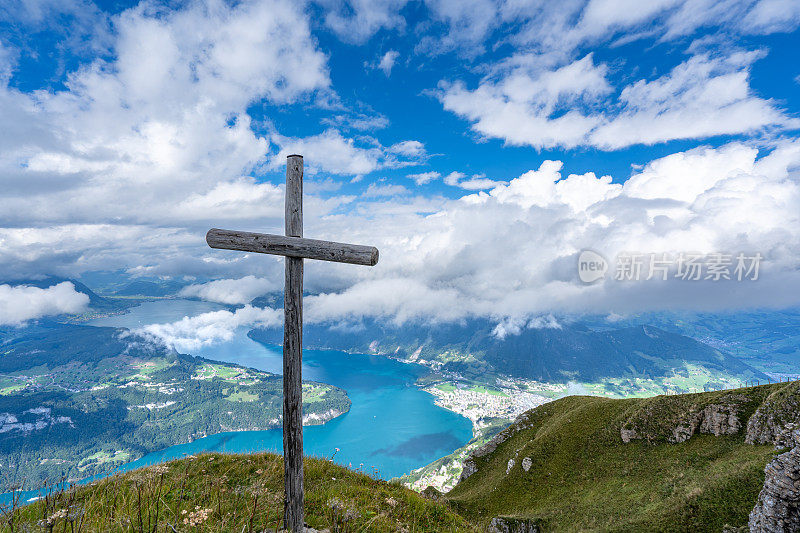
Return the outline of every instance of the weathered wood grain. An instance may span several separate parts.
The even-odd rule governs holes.
[[[362,265],[373,266],[378,262],[379,253],[376,247],[341,243],[297,237],[219,229],[213,228],[207,233],[206,240],[211,248],[227,249],[270,254],[296,258],[320,260]]]
[[[283,417],[284,479],[285,486],[284,525],[286,530],[295,533],[304,532],[304,496],[302,404],[302,307],[303,285],[303,258],[287,257],[285,261],[284,328],[283,359],[283,388],[284,394]],[[285,215],[286,236],[298,238],[302,236],[302,192],[303,160],[301,156],[289,156],[287,163]]]
[[[286,181],[285,208],[285,233],[287,237],[303,237],[303,230],[302,196],[303,190],[303,159],[301,155],[291,155],[287,158]]]

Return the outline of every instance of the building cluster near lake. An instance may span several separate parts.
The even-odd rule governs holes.
[[[524,412],[545,403],[551,399],[540,394],[529,392],[518,387],[513,387],[506,386],[493,389],[481,386],[468,386],[461,383],[442,383],[423,389],[436,397],[436,404],[457,413],[470,419],[476,427],[481,426],[484,420],[500,418],[512,420]]]
[[[457,380],[442,381],[422,389],[434,396],[436,405],[457,413],[469,419],[473,425],[473,438],[465,445],[457,449],[450,454],[429,464],[414,470],[400,479],[403,483],[414,490],[421,491],[430,486],[442,491],[450,490],[456,483],[460,477],[464,461],[470,452],[483,445],[500,430],[524,412],[548,402],[566,393],[569,387],[564,384],[545,383],[532,380],[498,378],[494,387],[472,384]]]

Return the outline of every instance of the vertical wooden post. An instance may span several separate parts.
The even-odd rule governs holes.
[[[283,353],[283,437],[285,494],[284,507],[284,528],[293,533],[300,533],[304,531],[304,518],[302,397],[302,307],[303,285],[303,258],[285,257],[285,286],[284,305],[285,319]],[[299,155],[290,155],[287,159],[285,215],[286,236],[303,237],[302,199],[303,158]]]
[[[307,239],[303,239],[302,199],[303,159],[301,155],[291,155],[287,157],[285,218],[285,236],[240,232],[213,228],[207,232],[206,240],[210,247],[215,248],[265,253],[285,256],[285,283],[284,306],[285,321],[283,349],[283,436],[285,493],[284,504],[284,528],[293,533],[304,532],[304,485],[303,456],[302,399],[302,309],[303,287],[303,258],[316,259],[373,266],[377,263],[379,255],[378,250],[372,247]]]

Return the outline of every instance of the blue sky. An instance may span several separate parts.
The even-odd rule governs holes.
[[[444,175],[456,171],[502,180],[524,172],[545,158],[564,160],[570,172],[611,174],[615,182],[624,182],[632,173],[632,165],[642,165],[655,158],[702,144],[718,146],[732,139],[757,137],[750,131],[732,135],[704,135],[691,138],[608,149],[580,146],[567,150],[557,147],[510,146],[501,139],[470,131],[469,121],[445,110],[434,94],[441,81],[463,80],[469,87],[478,84],[488,69],[523,49],[506,42],[521,24],[499,22],[477,45],[435,54],[418,50],[420,35],[434,39],[454,30],[441,23],[429,30],[424,27],[432,24],[430,11],[423,3],[411,2],[394,11],[404,22],[397,27],[383,28],[355,43],[334,31],[323,22],[328,10],[314,3],[306,8],[320,50],[326,54],[333,89],[349,111],[372,118],[385,119],[386,126],[372,131],[385,145],[409,139],[422,139],[431,157],[414,169],[421,172],[436,171]],[[614,91],[633,81],[650,80],[663,76],[690,57],[689,49],[701,38],[719,41],[708,48],[719,55],[734,50],[763,50],[763,56],[749,67],[751,93],[770,100],[792,117],[800,113],[800,67],[795,56],[800,43],[795,14],[784,13],[774,33],[751,35],[738,29],[712,24],[668,40],[660,33],[619,44],[626,35],[624,28],[613,32],[609,37],[580,44],[570,54],[576,59],[592,52],[596,63],[609,64],[608,79]],[[22,90],[63,90],[68,74],[101,57],[113,63],[113,32],[114,16],[137,6],[140,2],[104,2],[76,4],[73,10],[59,9],[43,1],[38,9],[42,20],[27,23],[19,8],[8,7],[2,29],[6,46],[14,47],[19,55],[9,85]],[[247,111],[256,120],[266,117],[282,135],[304,137],[321,133],[332,127],[325,122],[342,113],[305,102],[284,107],[256,98]],[[388,169],[370,176],[373,180],[385,178],[406,185],[407,169]],[[425,190],[455,197],[460,192],[435,180]],[[388,76],[377,67],[385,53],[398,53]],[[672,10],[655,10],[654,17],[634,26],[636,30],[650,31],[658,17]],[[341,5],[338,9],[353,13],[354,7]],[[183,3],[167,3],[173,9],[180,9]],[[255,126],[256,133],[265,134],[267,130]],[[363,133],[351,128],[350,134]]]
[[[280,231],[284,155],[300,150],[306,157],[307,235],[375,243],[382,248],[382,264],[371,272],[313,264],[307,284],[321,320],[349,320],[372,314],[395,320],[491,316],[501,321],[563,311],[622,312],[646,309],[794,305],[786,290],[797,282],[800,233],[797,228],[800,112],[800,4],[790,0],[705,1],[701,0],[528,2],[516,0],[342,2],[338,0],[299,3],[271,0],[236,2],[0,2],[0,110],[5,124],[0,139],[0,180],[5,181],[0,219],[0,261],[9,280],[47,275],[78,276],[88,271],[120,270],[132,275],[175,277],[195,285],[195,294],[210,294],[209,281],[234,279],[253,288],[240,297],[280,289],[280,261],[207,250],[202,239],[210,226]],[[570,266],[584,247],[612,256],[627,249],[653,253],[758,251],[769,258],[759,290],[702,283],[702,288],[672,283],[626,286],[610,283],[581,286]]]

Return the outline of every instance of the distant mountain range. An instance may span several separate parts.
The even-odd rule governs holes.
[[[474,378],[490,373],[549,382],[593,382],[611,377],[630,376],[655,379],[671,376],[675,369],[690,364],[702,367],[712,372],[748,379],[768,380],[766,375],[726,352],[685,336],[646,325],[599,331],[578,323],[554,328],[525,328],[501,338],[493,334],[494,324],[487,320],[471,320],[460,324],[414,325],[394,326],[371,321],[356,329],[340,329],[308,324],[304,329],[304,343],[306,347],[368,353],[380,353],[407,360],[435,363],[438,369]],[[274,344],[282,343],[281,329],[258,329],[250,333],[254,340]]]
[[[158,282],[146,280],[134,280],[129,283],[125,284],[113,291],[115,295],[124,296],[135,296],[158,297],[168,296],[176,294],[184,285],[172,282]]]
[[[800,308],[777,309],[708,313],[673,312],[645,313],[622,318],[611,324],[603,317],[583,317],[582,322],[593,328],[608,329],[647,323],[666,330],[686,335],[724,351],[762,370],[793,377],[800,377]]]
[[[694,363],[710,369],[726,372],[751,379],[763,375],[748,365],[728,354],[685,336],[668,332],[652,326],[644,325],[609,331],[593,331],[580,326],[572,326],[559,329],[528,329],[521,331],[519,335],[510,335],[502,339],[486,339],[486,358],[495,368],[504,369],[510,374],[542,380],[555,380],[566,377],[579,378],[583,381],[594,381],[604,377],[630,374],[652,378],[665,377],[677,365],[684,363]]]

